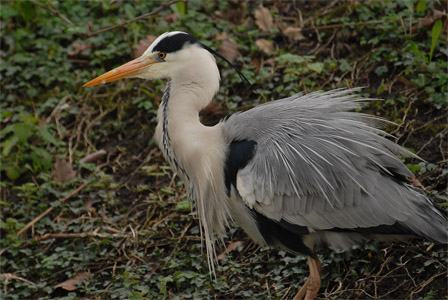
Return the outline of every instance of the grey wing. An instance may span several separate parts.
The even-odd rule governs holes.
[[[399,159],[396,154],[414,155],[384,137],[385,133],[375,127],[383,120],[376,117],[349,111],[361,106],[362,99],[352,94],[353,90],[336,90],[324,93],[314,93],[303,96],[294,96],[259,106],[251,110],[231,116],[225,124],[225,132],[228,142],[243,140],[251,140],[257,143],[254,157],[246,166],[238,171],[236,181],[236,190],[247,206],[271,219],[308,227],[310,231],[337,229],[369,228],[387,225],[399,224],[412,234],[423,236],[431,240],[446,240],[446,227],[430,225],[436,215],[439,223],[447,222],[427,197],[405,183],[407,178],[414,176]]]

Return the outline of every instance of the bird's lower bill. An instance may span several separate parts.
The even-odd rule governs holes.
[[[146,68],[150,65],[158,62],[156,61],[148,60],[141,57],[136,59],[129,62],[106,73],[94,79],[83,85],[85,87],[94,86],[111,82],[124,78],[131,77],[137,75],[142,69]]]

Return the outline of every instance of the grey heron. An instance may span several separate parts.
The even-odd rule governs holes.
[[[385,137],[388,135],[378,127],[384,120],[377,117],[352,111],[368,100],[356,95],[356,91],[340,89],[327,92],[293,96],[260,105],[247,111],[234,114],[214,126],[205,126],[200,121],[199,112],[208,105],[219,88],[220,76],[214,55],[224,58],[189,34],[177,31],[165,33],[158,37],[141,56],[88,82],[85,86],[92,86],[130,77],[149,79],[165,78],[170,79],[158,110],[157,141],[166,159],[184,182],[189,197],[195,204],[201,225],[201,233],[205,240],[208,262],[211,272],[215,272],[214,267],[216,260],[215,241],[221,240],[230,219],[235,220],[254,241],[261,245],[276,246],[292,253],[301,253],[308,257],[310,275],[294,299],[313,299],[320,289],[322,268],[315,251],[318,245],[347,249],[370,238],[420,237],[436,243],[447,243],[447,214],[440,209],[420,190],[411,184],[413,175],[396,155],[414,155]]]

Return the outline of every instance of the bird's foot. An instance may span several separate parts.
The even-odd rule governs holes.
[[[304,285],[303,285],[299,291],[295,296],[293,299],[294,300],[299,300],[303,299],[303,298],[306,294],[308,282],[308,280],[307,280]]]
[[[317,295],[321,285],[321,281],[319,277],[309,277],[308,279],[293,299],[294,300],[300,300],[304,298],[305,296],[305,300],[313,300],[316,295]]]
[[[306,295],[305,296],[305,300],[313,300],[316,295],[317,295],[321,285],[321,282],[320,277],[315,277],[317,278],[311,277],[306,281],[308,282],[307,287]]]
[[[319,290],[321,285],[321,281],[320,277],[321,277],[323,271],[322,266],[318,258],[314,259],[308,256],[308,260],[310,271],[310,275],[306,282],[292,300],[302,300],[305,296],[305,300],[313,300],[317,294]]]
[[[426,191],[426,189],[417,178],[413,177],[409,177],[408,179],[411,184],[415,187],[422,189],[424,191]]]

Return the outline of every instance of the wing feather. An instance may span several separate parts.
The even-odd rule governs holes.
[[[292,224],[307,226],[312,230],[366,228],[384,225],[391,225],[398,221],[405,223],[422,200],[413,191],[402,184],[390,179],[394,176],[405,178],[414,176],[399,159],[396,154],[415,156],[386,138],[387,134],[374,126],[388,122],[379,118],[349,111],[361,107],[362,101],[369,101],[353,94],[354,90],[336,90],[324,93],[312,93],[305,96],[294,96],[262,105],[248,111],[233,115],[225,122],[225,135],[229,143],[236,140],[252,140],[257,143],[256,152],[252,160],[237,173],[238,180],[237,189],[245,202],[258,212],[275,221],[284,220]]]

